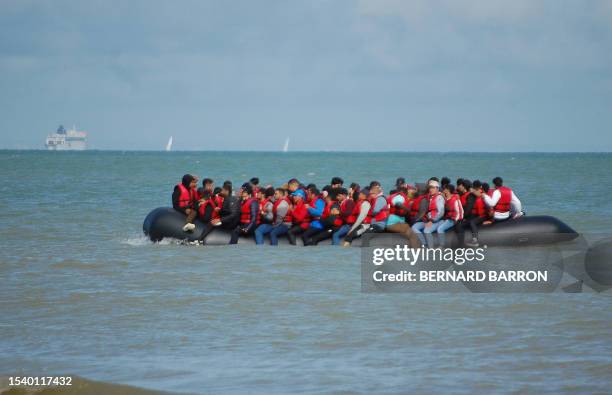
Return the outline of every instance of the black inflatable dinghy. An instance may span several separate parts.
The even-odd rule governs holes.
[[[549,216],[524,216],[520,218],[479,227],[479,240],[481,245],[496,246],[519,246],[538,245],[565,242],[575,239],[578,235],[573,229],[555,217]],[[150,212],[145,219],[143,225],[143,231],[152,241],[157,242],[165,238],[170,238],[188,241],[195,241],[199,239],[203,231],[204,224],[196,219],[195,223],[196,227],[193,232],[185,232],[181,229],[185,223],[185,216],[172,208],[160,207]],[[405,238],[397,234],[386,233],[369,233],[353,241],[352,246],[391,246],[407,244]],[[215,229],[205,239],[205,245],[224,245],[229,243],[230,231],[222,229]],[[456,232],[452,229],[446,233],[447,244],[453,248],[459,244]],[[241,237],[238,244],[256,244],[253,237]],[[285,236],[279,238],[279,244],[289,244]],[[319,242],[319,245],[331,244],[330,240]],[[466,237],[470,237],[470,231],[466,230]],[[299,237],[297,242],[301,244]],[[270,241],[266,239],[266,245]]]

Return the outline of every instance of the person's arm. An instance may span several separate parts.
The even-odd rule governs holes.
[[[458,222],[459,220],[462,208],[461,203],[459,199],[456,199],[454,203],[455,207],[454,206],[455,211],[455,215],[454,218],[452,218],[453,221]]]
[[[522,215],[522,204],[521,202],[516,195],[512,191],[510,206],[511,204],[511,210],[515,217],[518,216]]]
[[[310,207],[308,208],[308,212],[311,216],[316,217],[321,217],[323,211],[325,206],[325,202],[321,199],[317,199],[315,203],[315,207]]]
[[[274,216],[273,213],[273,203],[270,202],[266,204],[264,208],[264,219],[268,222],[272,222]]]
[[[372,210],[372,214],[375,215],[376,215],[382,210],[386,207],[387,203],[386,199],[382,196],[378,196],[375,202],[374,209]]]
[[[476,199],[474,195],[470,194],[467,198],[466,201],[466,205],[464,208],[464,214],[466,217],[470,217],[472,212],[475,201],[475,199]]]
[[[423,218],[427,214],[429,205],[429,201],[427,198],[423,198],[419,203],[419,207],[417,215],[415,219],[417,221]]]
[[[282,201],[277,207],[276,214],[276,219],[273,224],[274,225],[279,225],[283,223],[288,211],[289,206],[287,202],[286,201]]]
[[[491,196],[489,198],[489,195],[485,193],[486,194],[482,194],[483,199],[485,203],[488,207],[494,207],[497,203],[499,200],[501,196],[501,192],[499,190],[495,190]]]
[[[239,203],[237,199],[233,197],[226,197],[224,201],[223,208],[222,207],[220,222],[226,224],[230,224],[239,219],[240,215],[240,207]]]
[[[179,203],[180,193],[178,186],[175,186],[172,195],[172,202],[173,208],[177,210],[181,210]]]
[[[367,216],[369,211],[371,207],[371,204],[366,200],[361,203],[361,207],[359,215],[356,220],[355,222],[349,231],[350,232],[351,232],[363,223],[363,222]]]
[[[437,211],[435,217],[430,220],[433,222],[437,222],[444,216],[445,208],[445,201],[443,196],[439,194],[436,198],[436,207]]]

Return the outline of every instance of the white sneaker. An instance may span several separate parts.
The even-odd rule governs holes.
[[[183,231],[188,232],[192,231],[196,228],[195,224],[191,223],[184,224]]]

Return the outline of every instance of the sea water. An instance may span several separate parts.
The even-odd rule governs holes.
[[[334,175],[363,185],[378,179],[387,191],[399,175],[411,182],[423,182],[432,175],[488,180],[500,175],[521,199],[528,214],[553,214],[580,232],[609,234],[612,227],[612,154],[473,153],[361,153],[137,152],[78,152],[0,151],[0,375],[74,375],[93,380],[182,393],[291,392],[464,392],[609,392],[612,381],[612,314],[610,292],[570,294],[373,294],[360,292],[360,249],[235,246],[229,247],[182,246],[168,241],[153,245],[142,234],[142,220],[152,208],[170,205],[171,190],[185,172],[213,178],[219,186],[227,178],[237,186],[255,175],[265,184],[279,185],[294,177],[323,187]]]

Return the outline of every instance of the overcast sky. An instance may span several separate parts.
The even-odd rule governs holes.
[[[612,151],[612,1],[463,0],[295,1],[45,1],[3,0],[0,6],[0,148],[42,148],[46,134],[55,130],[60,123],[89,131],[91,149],[163,149],[170,135],[174,135],[174,149],[280,150],[287,136],[294,150]]]

